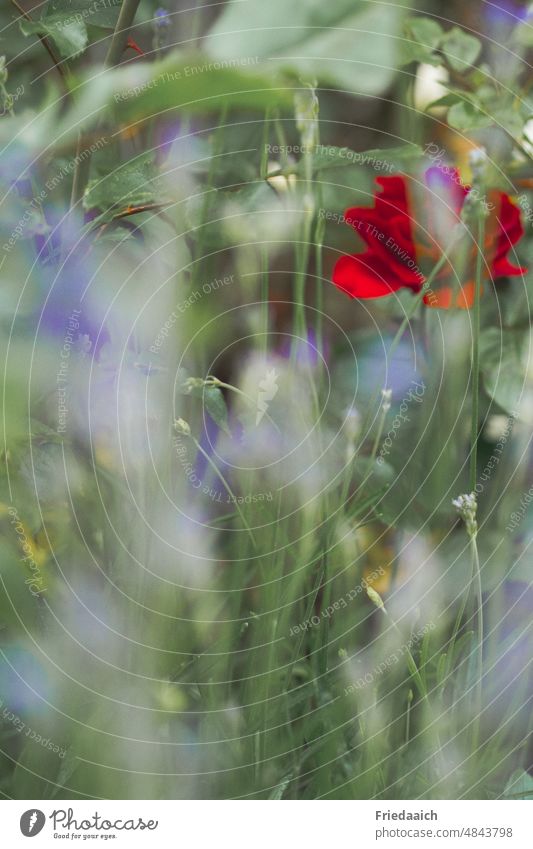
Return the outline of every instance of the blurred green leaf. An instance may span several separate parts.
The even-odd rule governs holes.
[[[521,768],[513,772],[506,785],[504,792],[504,797],[514,797],[519,796],[524,799],[533,799],[533,777]]]
[[[220,59],[243,61],[255,59],[270,71],[284,71],[302,78],[328,82],[348,91],[376,93],[383,90],[392,80],[399,55],[398,37],[405,8],[396,3],[364,2],[360,0],[338,0],[333,4],[325,4],[319,0],[289,4],[281,0],[274,0],[267,5],[261,0],[249,0],[245,4],[233,0],[227,4],[211,29],[206,40],[206,49],[211,55]]]
[[[225,398],[220,388],[209,384],[201,378],[191,378],[176,386],[176,392],[181,395],[188,395],[197,398],[202,401],[207,411],[213,420],[227,435],[231,436],[228,423],[228,413]]]
[[[423,154],[422,150],[418,145],[407,144],[398,147],[386,149],[375,149],[359,152],[354,151],[346,147],[339,147],[323,145],[319,145],[313,155],[313,170],[317,172],[323,169],[367,165],[378,171],[385,166],[420,158]],[[304,164],[301,160],[297,170],[303,170]]]
[[[64,110],[64,95],[50,87],[47,99],[38,112],[28,112],[0,121],[0,144],[10,153],[16,137],[18,157],[30,161],[38,154],[46,150],[48,156],[56,143],[64,151],[69,145],[74,148],[80,131],[88,132],[113,113],[114,120],[130,128],[129,132],[139,132],[142,121],[155,117],[168,118],[177,113],[204,113],[217,112],[232,107],[243,107],[262,114],[269,107],[292,111],[293,103],[292,91],[286,86],[274,85],[270,77],[237,67],[230,62],[216,62],[201,54],[175,51],[160,62],[133,64],[72,79],[72,89],[75,95],[68,109]],[[93,153],[100,152],[104,135],[87,141],[87,149]]]
[[[444,31],[438,22],[431,18],[423,17],[411,17],[406,21],[405,30],[407,38],[402,45],[402,60],[404,64],[414,61],[436,65],[440,64],[440,60],[435,51],[438,47],[444,35]]]
[[[121,0],[107,0],[103,8],[98,8],[94,0],[51,0],[46,4],[41,18],[36,21],[21,20],[20,27],[24,35],[37,35],[51,39],[59,50],[61,56],[66,59],[73,59],[83,53],[89,42],[87,27],[89,25],[106,29],[113,29],[117,23]]]
[[[460,130],[471,130],[483,128],[489,126],[492,122],[491,116],[479,108],[470,101],[462,100],[450,107],[447,118],[451,127]]]
[[[93,0],[49,0],[43,13],[43,18],[57,17],[61,16],[64,21],[74,19],[93,26],[112,29],[116,24],[122,0],[105,0],[104,4],[99,4]]]
[[[215,422],[227,435],[232,436],[228,424],[228,415],[226,403],[224,396],[220,388],[213,386],[207,386],[203,388],[202,398],[208,413]]]
[[[506,98],[497,97],[492,103],[488,104],[487,108],[494,122],[501,127],[502,127],[515,138],[519,138],[522,134],[524,125],[526,119],[521,110],[517,108],[517,102],[514,97]]]
[[[0,627],[8,625],[12,633],[23,632],[26,627],[37,619],[39,604],[37,596],[32,594],[26,581],[30,579],[32,574],[22,559],[25,555],[17,543],[18,538],[14,530],[6,520],[4,520],[6,526],[2,528],[3,536],[6,541],[0,547]]]
[[[152,154],[148,153],[128,161],[108,174],[100,176],[90,181],[85,192],[83,203],[85,209],[92,209],[97,208],[104,211],[114,208],[128,206],[139,206],[161,200],[161,185],[157,183],[158,175],[153,160]]]
[[[241,106],[262,112],[266,107],[292,108],[292,94],[286,87],[273,86],[271,79],[264,75],[264,67],[258,73],[255,65],[242,66],[234,59],[216,61],[202,54],[176,52],[162,61],[133,67],[114,71],[107,77],[108,94],[105,99],[114,101],[117,118],[126,121],[132,121],[138,118],[161,115],[171,110],[178,109],[193,112],[206,112],[232,106]]]
[[[406,23],[406,28],[416,41],[425,46],[434,49],[438,47],[444,35],[444,31],[441,25],[437,21],[432,18],[424,17],[410,17]]]
[[[526,378],[530,354],[531,341],[529,332],[518,330],[501,330],[492,326],[482,334],[480,342],[481,371],[485,388],[489,395],[508,413],[519,411],[521,419],[525,416],[528,421],[532,414],[527,415],[529,404],[524,403],[531,400],[531,388]]]
[[[32,22],[24,20],[19,23],[24,36],[36,35],[50,38],[54,42],[63,58],[71,59],[82,54],[88,43],[88,34],[84,23],[74,20],[64,21],[64,16],[51,16],[41,20]]]
[[[462,72],[474,64],[480,54],[482,45],[480,40],[458,27],[454,27],[446,33],[442,43],[442,50],[451,67],[458,72]]]

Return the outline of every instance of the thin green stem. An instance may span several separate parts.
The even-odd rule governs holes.
[[[104,61],[104,69],[110,69],[119,63],[126,45],[129,31],[136,15],[140,0],[123,0],[109,49]],[[71,196],[71,208],[81,201],[89,178],[91,159],[91,154],[89,150],[84,150],[85,140],[82,131],[78,136],[75,164]]]
[[[304,179],[304,191],[302,200],[303,218],[301,242],[296,244],[295,295],[295,306],[293,326],[292,352],[292,361],[294,361],[298,345],[298,336],[304,338],[306,334],[305,306],[306,308],[305,287],[310,251],[310,246],[315,210],[315,194],[313,188],[313,172],[314,162],[313,151],[319,138],[316,138],[313,147],[306,143],[303,155]]]
[[[316,307],[315,321],[316,345],[319,357],[323,356],[323,288],[324,284],[323,279],[323,244],[325,232],[325,219],[321,216],[320,211],[322,207],[322,190],[321,183],[317,181],[315,194],[318,211],[318,215],[316,223],[314,239],[315,243],[315,256],[316,298],[315,309]]]
[[[260,246],[260,290],[261,312],[261,340],[260,349],[265,356],[268,348],[269,312],[269,273],[268,248],[264,241]],[[260,165],[260,180],[266,180],[268,175],[268,143],[270,124],[270,110],[266,109],[263,127],[262,145]]]
[[[358,490],[364,491],[365,486],[373,472],[373,467],[383,432],[386,419],[390,406],[383,402],[381,409],[381,413],[375,438],[368,461],[368,469]],[[344,477],[343,486],[341,493],[341,505],[345,504],[348,496],[350,483],[354,473],[359,453],[355,453],[353,459],[347,466],[346,473]]]
[[[406,659],[409,670],[421,698],[428,700],[428,693],[413,656],[407,644],[405,644],[401,647],[406,649]],[[383,608],[385,615],[395,631],[399,635],[401,639],[404,639],[402,634],[397,624],[387,611],[386,608]]]
[[[428,717],[432,716],[432,708],[427,689],[408,645],[404,644],[406,655],[406,660],[409,671],[420,696],[427,706],[428,712]],[[425,729],[436,750],[435,755],[440,768],[444,768],[442,760],[442,746],[436,720],[430,721],[430,726]],[[400,638],[404,638],[396,623],[384,607],[383,612]]]
[[[409,689],[407,698],[406,715],[405,740],[404,746],[407,747],[410,741],[411,715],[411,706],[413,698],[413,691]]]
[[[404,317],[395,335],[387,352],[387,359],[392,358],[402,338],[406,328],[414,316],[419,305],[430,289],[433,282],[444,266],[448,259],[448,255],[458,236],[454,233],[448,245],[435,265],[419,291],[413,299],[411,304]],[[366,431],[366,426],[370,418],[380,391],[379,387],[373,395],[369,404],[366,422],[362,432]]]
[[[66,72],[62,65],[61,59],[56,54],[49,40],[45,36],[39,35],[37,37],[48,54],[56,70],[60,76],[65,89],[65,93],[70,94],[70,90],[68,84]],[[33,24],[33,20],[29,13],[22,8],[16,0],[9,0],[17,10],[21,16],[29,22]]]
[[[266,355],[268,348],[269,316],[269,271],[268,248],[264,243],[260,248],[260,289],[261,311],[261,339],[260,348],[263,354]]]
[[[479,349],[480,327],[481,297],[481,290],[484,258],[482,249],[484,244],[485,220],[482,216],[479,221],[478,240],[478,247],[476,260],[475,288],[473,314],[472,370],[472,407],[471,430],[470,477],[470,491],[474,492],[477,481],[477,450],[479,403]]]
[[[233,500],[242,522],[252,542],[254,549],[257,549],[256,541],[252,531],[241,509],[237,502],[237,498],[232,491],[229,484],[224,477],[210,456],[202,447],[196,438],[190,436],[199,453],[203,456],[222,483]]]
[[[108,52],[104,61],[104,67],[108,69],[117,65],[120,61],[126,45],[128,36],[128,32],[133,23],[138,7],[140,4],[140,0],[123,0],[117,22]]]
[[[472,534],[471,539],[473,570],[473,576],[476,584],[477,598],[477,632],[478,636],[477,659],[476,694],[476,715],[473,727],[472,738],[472,749],[473,755],[478,751],[482,706],[483,653],[483,636],[484,630],[481,574],[477,544],[477,534]]]
[[[479,556],[477,545],[477,532],[471,532],[469,536],[471,556],[471,574],[468,588],[464,591],[460,608],[458,612],[447,652],[446,666],[443,678],[443,691],[446,686],[453,668],[455,646],[461,625],[472,590],[475,584],[476,597],[477,641],[476,712],[472,728],[472,754],[476,753],[479,741],[480,718],[482,709],[483,648],[484,620],[483,613],[482,590]]]
[[[443,686],[445,686],[453,665],[454,651],[461,624],[463,620],[470,593],[471,586],[474,579],[474,563],[472,559],[472,569],[470,578],[467,589],[463,592],[462,596],[461,605],[456,617],[452,633],[447,650],[447,654],[446,669],[443,682]]]
[[[391,358],[400,341],[407,326],[413,317],[419,304],[422,302],[423,298],[428,292],[433,282],[448,260],[448,253],[456,239],[454,237],[447,248],[443,253],[435,265],[411,304],[404,317],[392,342],[387,355]]]
[[[204,254],[204,242],[208,221],[208,217],[213,199],[216,195],[215,182],[218,159],[224,147],[224,140],[225,126],[229,105],[225,103],[220,110],[218,121],[218,126],[212,137],[212,145],[207,176],[203,194],[200,222],[194,244],[193,259],[193,270],[192,285],[201,282],[202,278],[208,279],[210,275],[209,269],[213,258],[206,249]]]
[[[274,176],[285,175],[289,168],[289,162],[287,150],[288,146],[287,142],[287,138],[285,134],[283,124],[276,109],[274,116],[274,128],[276,137],[280,150],[280,157],[282,168],[277,171],[271,173],[269,176]],[[296,173],[297,168],[293,168],[290,173]]]
[[[310,244],[314,211],[313,205],[311,201],[311,195],[306,191],[304,195],[304,218],[300,245],[296,245],[295,295],[295,307],[293,327],[292,352],[294,360],[299,343],[299,339],[305,337],[306,333],[305,310],[305,286],[310,249]]]

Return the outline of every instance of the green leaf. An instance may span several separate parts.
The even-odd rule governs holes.
[[[107,0],[102,8],[98,8],[98,3],[93,0],[51,0],[47,4],[39,21],[21,21],[20,26],[24,35],[35,35],[47,37],[53,41],[63,58],[72,59],[84,52],[89,41],[87,29],[87,25],[108,29],[113,29],[117,23],[121,0]]]
[[[439,107],[450,107],[460,102],[464,102],[465,98],[452,91],[449,93],[428,104],[427,109]]]
[[[361,0],[338,0],[334,3],[325,3],[321,0],[288,3],[283,0],[272,0],[267,4],[262,0],[230,0],[204,40],[206,49],[211,56],[221,59],[243,61],[250,57],[257,57],[258,66],[270,72],[280,71],[308,80],[316,79],[348,91],[371,93],[381,92],[392,80],[399,55],[399,36],[404,13],[402,4],[394,2],[384,5],[378,2],[368,3]]]
[[[207,384],[202,378],[190,378],[177,385],[177,394],[184,395],[188,395],[202,400],[206,410],[215,423],[229,436],[231,435],[228,423],[228,415],[226,403],[224,395],[219,387]]]
[[[85,192],[83,203],[86,210],[97,208],[104,211],[126,206],[138,206],[154,202],[157,199],[161,200],[161,187],[157,184],[158,178],[151,154],[145,154],[122,165],[109,174],[103,175],[91,180]]]
[[[122,0],[106,0],[102,5],[94,0],[49,0],[41,18],[47,19],[61,16],[65,22],[70,19],[88,25],[110,29],[114,29],[117,21]]]
[[[62,57],[66,59],[71,59],[83,53],[88,43],[87,29],[84,23],[73,20],[64,22],[64,15],[48,17],[39,21],[31,22],[24,20],[19,23],[24,35],[36,35],[50,38],[55,44]]]
[[[444,35],[444,31],[439,23],[432,18],[424,17],[410,17],[406,23],[406,30],[415,40],[424,46],[429,48],[436,49],[439,45]]]
[[[63,148],[75,144],[80,131],[89,132],[105,119],[109,122],[111,111],[113,120],[125,124],[146,120],[156,116],[167,119],[178,113],[208,114],[228,108],[247,108],[264,116],[265,109],[293,110],[293,93],[287,85],[274,84],[271,78],[234,63],[215,62],[204,55],[175,51],[160,62],[146,63],[130,63],[125,67],[111,69],[94,77],[94,73],[72,77],[72,88],[76,90],[76,102],[72,101],[68,109],[62,109],[62,103],[53,92],[41,108],[29,118],[27,114],[0,122],[0,144],[11,144],[15,135],[22,155],[34,157],[58,144]],[[97,142],[103,137],[99,130]]]
[[[159,116],[176,109],[192,112],[206,112],[232,106],[248,108],[262,112],[268,107],[292,107],[292,95],[286,86],[273,85],[269,77],[258,73],[256,63],[241,64],[236,58],[215,60],[202,54],[187,54],[176,52],[161,62],[139,65],[134,68],[118,69],[109,76],[109,85],[118,117],[125,121],[133,121],[140,117]]]
[[[451,106],[448,112],[447,119],[450,126],[459,130],[471,130],[483,128],[489,126],[493,123],[491,116],[480,110],[471,101],[463,100]]]
[[[505,101],[500,98],[494,100],[492,104],[488,104],[487,109],[493,120],[493,122],[502,127],[509,133],[516,138],[520,138],[522,134],[525,121],[524,117],[520,110],[516,108],[514,99]]]
[[[203,388],[202,397],[208,413],[214,421],[227,435],[232,436],[228,424],[228,415],[226,403],[224,396],[220,388],[213,386],[207,386]]]
[[[442,49],[451,67],[458,72],[463,72],[473,65],[479,56],[482,47],[481,42],[478,38],[467,33],[458,27],[453,27],[446,35],[442,45]]]
[[[493,327],[487,329],[481,336],[480,345],[481,371],[485,388],[490,397],[495,401],[507,412],[513,414],[518,412],[519,418],[529,423],[533,420],[531,412],[532,394],[531,385],[527,378],[531,340],[529,332],[518,330],[510,330],[504,331]]]
[[[341,148],[333,146],[318,145],[313,155],[313,168],[315,172],[329,168],[347,167],[355,165],[362,166],[367,165],[377,170],[394,164],[399,161],[414,160],[420,158],[423,154],[422,150],[418,145],[408,144],[393,148],[385,149],[374,149],[361,152],[357,152],[345,147]],[[299,167],[304,166],[301,161]]]
[[[407,20],[405,27],[406,39],[402,45],[402,64],[407,64],[413,61],[435,65],[441,64],[439,57],[435,52],[445,34],[442,28],[434,19],[423,17],[412,17]]]
[[[511,775],[506,785],[504,792],[504,797],[516,797],[517,795],[524,799],[533,800],[533,777],[522,769],[516,769]]]

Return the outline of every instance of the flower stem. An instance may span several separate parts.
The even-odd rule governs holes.
[[[391,358],[400,341],[407,326],[413,317],[418,306],[429,290],[434,280],[445,264],[448,258],[448,253],[455,240],[454,237],[435,265],[411,304],[410,309],[408,309],[392,342],[387,355]]]
[[[321,217],[322,199],[322,190],[320,182],[318,182],[315,191],[318,213],[316,221],[314,241],[315,241],[315,266],[316,286],[315,321],[316,345],[319,357],[324,356],[323,345],[323,288],[324,284],[323,277],[323,246],[325,231],[325,219]]]
[[[477,480],[477,450],[479,403],[479,354],[481,285],[484,257],[483,259],[482,247],[484,242],[485,224],[484,218],[480,216],[478,235],[478,247],[476,260],[475,288],[473,314],[472,370],[472,407],[471,430],[470,477],[470,490],[474,493]]]
[[[57,56],[53,47],[50,41],[47,37],[38,34],[37,37],[48,54],[53,64],[61,79],[66,94],[70,94],[70,90],[65,70],[62,65],[62,60]],[[23,18],[25,18],[28,22],[33,23],[33,19],[29,13],[24,10],[16,0],[9,0]]]
[[[477,546],[477,534],[472,534],[470,541],[472,553],[473,577],[476,583],[477,597],[477,628],[478,636],[477,659],[476,694],[476,716],[474,722],[472,734],[472,751],[474,755],[477,751],[479,742],[480,724],[480,720],[482,709],[482,690],[483,668],[483,635],[484,631],[482,589],[481,576],[479,557]]]
[[[425,726],[424,730],[434,750],[433,753],[438,771],[443,773],[444,767],[442,755],[442,744],[440,738],[439,730],[435,720],[431,721],[432,707],[428,691],[408,644],[404,644],[402,647],[405,651],[405,657],[408,669],[417,691],[427,708],[429,720]],[[400,629],[385,607],[383,607],[383,612],[390,623],[393,629],[402,640],[404,638]]]
[[[452,502],[457,509],[466,526],[470,544],[472,569],[469,587],[465,594],[461,608],[455,624],[450,651],[450,659],[447,664],[446,677],[449,675],[453,661],[453,648],[464,612],[471,587],[475,583],[477,596],[475,613],[477,622],[477,646],[476,705],[475,717],[472,722],[472,755],[476,754],[479,742],[480,722],[482,707],[483,649],[483,638],[484,632],[482,586],[477,540],[478,525],[477,520],[477,502],[475,492],[460,496]]]
[[[123,0],[115,29],[112,38],[111,44],[104,62],[105,68],[111,68],[119,63],[126,45],[128,36],[128,32],[133,23],[140,0]]]
[[[251,539],[254,549],[257,550],[257,546],[255,538],[251,529],[241,509],[237,502],[237,499],[228,483],[217,466],[207,452],[203,448],[195,437],[191,437],[195,446],[199,453],[203,456],[222,483],[232,499],[235,505],[244,526]]]
[[[433,282],[448,260],[448,255],[457,238],[456,233],[453,233],[452,238],[429,274],[418,293],[414,297],[410,306],[407,310],[403,319],[395,335],[387,352],[387,358],[391,360],[402,338],[406,328],[410,322],[423,298],[428,292]],[[373,411],[381,389],[377,388],[372,397],[368,407],[367,419],[363,428],[363,433],[373,414]]]
[[[293,326],[292,351],[294,360],[301,339],[306,339],[305,298],[305,287],[310,248],[310,244],[314,214],[312,199],[312,194],[306,191],[303,197],[303,220],[301,244],[296,246],[295,293],[295,310]]]
[[[267,244],[263,242],[260,247],[260,289],[261,311],[261,343],[260,348],[263,354],[266,355],[268,348],[269,316],[269,263],[268,248]],[[267,108],[263,127],[263,134],[260,167],[260,180],[266,180],[268,175],[268,142],[271,116],[270,115],[270,109]]]

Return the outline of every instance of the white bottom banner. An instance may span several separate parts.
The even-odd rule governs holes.
[[[236,849],[241,846],[256,849],[297,849],[320,845],[330,847],[336,844],[361,849],[368,847],[451,847],[512,847],[516,849],[530,849],[533,845],[531,821],[532,809],[525,801],[448,801],[416,802],[332,801],[328,802],[198,801],[9,801],[0,804],[1,847],[28,846],[28,840],[35,837],[35,847],[57,846],[67,841],[80,844],[128,846],[197,846],[201,849],[230,845]]]

